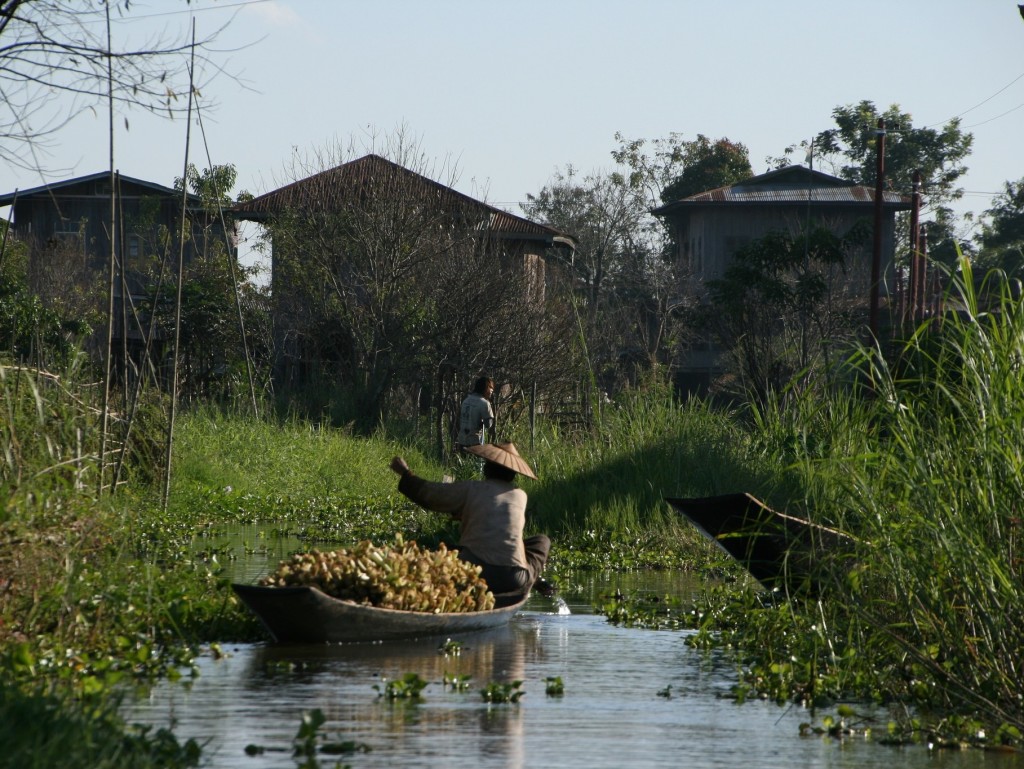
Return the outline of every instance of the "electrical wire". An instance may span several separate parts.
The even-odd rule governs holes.
[[[922,126],[922,128],[932,128],[943,125],[953,120],[960,118],[987,103],[1008,89],[1024,77],[1024,71],[1006,85],[982,101],[966,110],[939,123]],[[1023,107],[1023,103],[1001,114],[987,120],[964,127],[969,128],[991,122]]]

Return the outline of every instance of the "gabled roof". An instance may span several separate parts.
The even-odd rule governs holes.
[[[440,206],[469,213],[476,217],[492,236],[521,239],[539,239],[561,244],[574,245],[571,236],[554,228],[520,217],[477,200],[375,154],[371,154],[313,175],[232,207],[231,212],[240,220],[269,221],[277,214],[290,210],[331,211],[350,205],[372,185],[374,194],[379,195],[394,191],[406,197],[415,196]]]
[[[41,185],[36,187],[12,192],[0,196],[0,206],[12,205],[16,199],[24,199],[32,196],[68,193],[75,187],[89,184],[96,181],[105,182],[110,180],[109,170],[96,173]],[[163,197],[181,197],[181,191],[151,182],[123,175],[118,176],[122,185],[133,185],[151,194]],[[200,201],[199,196],[189,193],[189,202],[196,203]]]
[[[760,204],[816,204],[873,206],[875,190],[871,187],[864,186],[799,165],[793,165],[750,178],[734,184],[703,192],[664,205],[653,210],[654,215],[664,215],[694,206]],[[911,206],[911,197],[890,191],[883,191],[883,205],[889,210],[909,210]]]

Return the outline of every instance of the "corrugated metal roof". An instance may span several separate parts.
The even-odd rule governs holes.
[[[241,220],[265,221],[287,210],[326,212],[340,210],[365,194],[384,195],[391,193],[416,198],[478,220],[478,225],[497,237],[532,238],[573,245],[571,236],[554,228],[520,217],[477,200],[374,154],[370,154],[292,183],[246,202],[236,204],[230,211]]]
[[[699,193],[662,206],[652,211],[659,216],[679,209],[708,204],[776,204],[815,203],[835,205],[850,204],[868,206],[874,204],[875,190],[871,187],[860,185],[801,166],[789,166],[727,186]],[[900,210],[910,210],[912,198],[892,191],[883,191],[883,203],[885,207]]]
[[[23,199],[42,194],[58,193],[71,187],[86,184],[97,181],[105,182],[110,180],[110,171],[103,171],[91,174],[46,184],[31,188],[8,193],[0,196],[0,206],[13,204],[16,198]],[[162,197],[181,196],[181,191],[155,183],[119,174],[121,184],[131,184],[136,185]],[[202,202],[199,197],[189,192],[188,197],[191,203]]]
[[[808,202],[843,203],[874,203],[874,190],[862,185],[842,188],[808,189],[744,189],[735,187],[721,188],[689,197],[678,203],[785,203]],[[899,204],[904,202],[903,196],[893,192],[883,192],[883,201],[887,204]]]

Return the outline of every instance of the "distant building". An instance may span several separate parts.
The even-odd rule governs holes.
[[[798,233],[810,222],[827,228],[837,235],[843,235],[858,221],[874,222],[874,188],[860,185],[801,166],[789,166],[724,187],[700,193],[659,207],[652,212],[665,219],[673,235],[684,284],[680,289],[689,296],[703,297],[706,282],[722,278],[735,253],[750,243],[772,232]],[[885,191],[883,197],[881,295],[883,303],[895,292],[895,213],[911,209],[911,197]],[[706,340],[682,352],[679,367],[680,381],[691,390],[703,390],[721,370],[720,351]],[[861,293],[867,304],[871,282],[872,245],[871,240],[852,257],[845,270],[846,290]]]
[[[63,251],[76,254],[96,269],[104,269],[109,260],[111,248],[110,232],[113,200],[111,174],[105,171],[0,195],[0,206],[13,206],[11,234],[35,252],[59,246]],[[171,233],[176,233],[181,225],[182,192],[159,184],[116,174],[118,185],[115,212],[121,225],[115,233],[116,249],[130,260],[139,256],[157,228],[163,226]],[[187,198],[190,216],[193,220],[195,234],[200,235],[206,218],[199,197],[189,194]],[[189,250],[194,253],[202,244],[194,241]],[[123,231],[124,244],[119,243]]]
[[[117,191],[115,196],[110,172],[104,171],[0,195],[0,206],[12,206],[11,236],[28,247],[30,288],[43,297],[62,296],[73,290],[94,294],[108,272],[111,254],[111,230],[119,269],[113,286],[115,299],[114,340],[123,340],[126,324],[128,345],[138,347],[144,336],[139,324],[125,320],[131,316],[131,307],[122,302],[125,295],[138,302],[147,283],[146,272],[147,260],[167,258],[176,266],[182,218],[183,191],[115,173]],[[200,197],[188,193],[186,200],[189,230],[183,257],[186,264],[217,241],[234,250],[233,239],[226,239],[217,214],[205,212]]]
[[[430,227],[434,238],[445,232],[456,238],[472,237],[503,266],[519,267],[530,276],[531,296],[525,300],[543,298],[546,280],[545,254],[551,249],[573,250],[576,244],[568,234],[498,209],[377,155],[369,154],[235,205],[230,211],[236,219],[258,222],[266,226],[271,238],[271,293],[273,298],[275,347],[279,358],[276,373],[279,384],[304,382],[316,368],[321,347],[302,325],[303,297],[281,277],[276,262],[284,255],[277,253],[282,246],[274,236],[275,225],[290,217],[304,217],[311,221],[317,217],[353,214],[356,219],[370,211],[390,210],[379,218],[411,222],[411,226]]]

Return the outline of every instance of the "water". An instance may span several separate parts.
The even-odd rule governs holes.
[[[462,650],[457,656],[446,656],[439,650],[445,639],[354,645],[229,644],[222,659],[205,656],[199,661],[200,675],[189,685],[165,683],[124,705],[128,721],[172,727],[179,739],[194,738],[204,744],[205,765],[225,769],[295,768],[302,762],[291,754],[303,712],[319,708],[328,719],[319,731],[331,741],[350,740],[370,747],[370,752],[318,757],[322,767],[334,767],[337,760],[356,769],[466,766],[475,769],[646,767],[838,767],[857,769],[892,766],[967,769],[1024,767],[1021,757],[979,752],[929,752],[923,745],[895,749],[856,738],[845,741],[799,736],[799,724],[813,719],[807,710],[758,701],[738,705],[727,696],[736,676],[732,663],[687,647],[682,633],[616,628],[590,608],[602,593],[639,588],[681,594],[697,588],[689,575],[584,575],[563,588],[560,601],[534,596],[506,628],[461,636]],[[420,703],[387,700],[376,690],[410,672],[429,682]],[[517,703],[487,704],[479,692],[489,683],[518,681],[524,694]],[[444,677],[469,675],[470,691],[460,692],[443,686]],[[544,685],[550,677],[562,678],[564,695],[547,696]],[[263,752],[247,756],[246,746],[258,746]],[[876,727],[884,732],[885,713]]]
[[[823,767],[1019,767],[1016,758],[974,752],[929,754],[923,747],[890,748],[855,740],[844,742],[798,736],[800,722],[811,720],[808,711],[758,701],[738,705],[724,697],[734,679],[732,665],[712,660],[685,645],[683,633],[632,630],[612,627],[601,616],[575,611],[559,615],[540,598],[502,630],[464,636],[459,656],[443,656],[440,639],[403,643],[331,646],[233,645],[222,660],[200,659],[201,676],[190,686],[165,683],[128,707],[129,720],[173,727],[180,739],[193,737],[205,744],[204,755],[210,767],[259,769],[297,766],[290,749],[303,712],[319,707],[328,719],[321,731],[332,740],[352,740],[373,750],[344,757],[352,767],[444,767],[459,764],[480,769],[638,767]],[[428,682],[420,704],[386,700],[373,688],[412,671]],[[478,691],[489,682],[522,680],[523,697],[516,703],[486,704]],[[444,676],[470,675],[471,690],[459,693],[441,685]],[[545,679],[560,676],[565,692],[558,698],[545,695]],[[245,755],[248,744],[263,747],[263,755]],[[323,766],[334,766],[331,757],[320,757]]]

